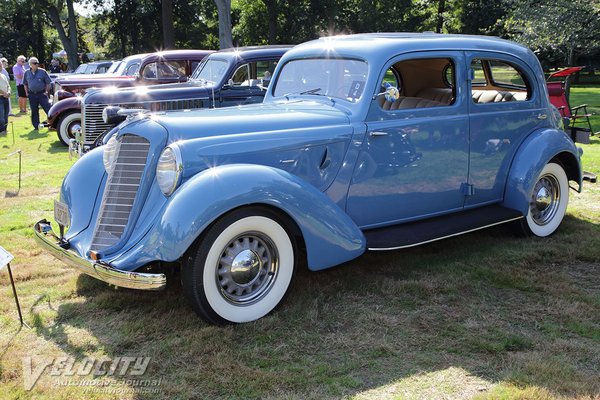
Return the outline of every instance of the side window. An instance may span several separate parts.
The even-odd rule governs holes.
[[[158,79],[177,79],[180,77],[186,76],[185,71],[185,66],[186,62],[182,60],[173,60],[169,61],[161,61],[156,64],[156,75]]]
[[[489,59],[474,59],[471,64],[471,68],[474,70],[475,78],[472,82],[471,91],[473,102],[479,104],[498,103],[520,101],[527,101],[531,96],[531,87],[528,83],[523,72],[516,66],[501,60]]]
[[[474,78],[472,82],[473,86],[485,86],[487,82],[486,81],[485,73],[483,68],[482,61],[478,59],[474,59],[472,62],[471,67],[474,71]]]
[[[414,59],[400,61],[390,67],[386,72],[381,83],[382,92],[377,97],[380,107],[386,111],[392,111],[406,109],[440,107],[448,106],[454,103],[455,77],[455,63],[450,58],[432,58],[428,59]]]
[[[499,61],[494,60],[490,60],[489,62],[491,74],[492,79],[495,84],[499,86],[513,86],[519,88],[526,88],[525,80],[523,78],[520,72],[514,67],[506,63]]]
[[[134,75],[138,72],[140,64],[139,63],[136,63],[132,64],[128,67],[127,68],[125,72],[125,75],[129,76],[133,76]]]
[[[390,85],[396,87],[401,93],[402,89],[402,85],[401,80],[399,74],[392,68],[394,67],[390,67],[386,72],[383,79],[382,87],[386,87]]]
[[[269,85],[274,71],[278,61],[272,60],[265,60],[261,61],[256,61],[256,79],[259,80],[261,85],[265,87]]]
[[[157,71],[156,73],[157,68],[157,64],[158,63],[154,62],[146,65],[143,69],[140,74],[144,79],[156,79],[157,77]]]
[[[243,64],[235,70],[232,76],[229,80],[229,84],[235,86],[247,85],[250,78],[250,64]]]

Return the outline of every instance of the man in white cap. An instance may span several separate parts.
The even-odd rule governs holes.
[[[39,106],[41,105],[47,115],[51,106],[47,94],[50,88],[51,80],[47,72],[38,66],[39,62],[36,57],[31,57],[29,60],[30,70],[26,71],[24,77],[24,82],[25,90],[29,100],[31,111],[31,119],[34,130],[38,129],[40,123],[39,116]]]
[[[17,91],[17,97],[20,113],[27,113],[26,103],[27,105],[27,96],[25,92],[23,81],[24,75],[28,68],[26,65],[26,59],[24,55],[18,55],[16,64],[13,67],[13,75],[15,80]]]
[[[0,73],[5,76],[8,82],[10,83],[10,76],[7,70],[6,69],[8,66],[8,61],[5,57],[1,57],[3,58],[0,58]],[[13,117],[12,110],[11,100],[9,96],[8,101],[9,113],[8,115]]]

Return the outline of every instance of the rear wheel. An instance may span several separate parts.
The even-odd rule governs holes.
[[[81,113],[74,111],[67,113],[61,117],[58,123],[57,129],[57,133],[58,137],[62,143],[68,146],[71,139],[75,139],[75,131],[81,129]]]
[[[289,232],[288,222],[275,212],[259,207],[251,207],[237,210],[221,218],[206,231],[192,248],[184,261],[182,272],[182,281],[185,295],[195,312],[210,323],[239,323],[252,321],[267,315],[281,302],[287,292],[296,268],[298,252],[294,237]]]
[[[544,167],[531,191],[530,196],[528,213],[525,219],[521,220],[521,228],[523,233],[540,237],[545,237],[550,235],[558,228],[564,217],[568,203],[568,179],[562,166],[556,163],[550,162]]]

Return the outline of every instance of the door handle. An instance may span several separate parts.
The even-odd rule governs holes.
[[[541,120],[545,120],[547,117],[547,115],[545,114],[538,114],[537,119]]]
[[[382,136],[388,136],[388,134],[387,132],[377,131],[371,131],[369,134],[369,136],[373,137]]]

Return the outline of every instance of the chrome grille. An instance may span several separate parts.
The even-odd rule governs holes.
[[[114,125],[104,123],[102,117],[102,113],[107,104],[98,104],[88,105],[84,103],[82,112],[83,120],[82,128],[84,139],[84,145],[91,146],[98,137],[100,135],[105,131]]]
[[[129,221],[131,212],[145,167],[150,144],[145,138],[133,135],[124,135],[120,140],[117,150],[115,163],[109,174],[103,196],[98,218],[91,245],[91,250],[98,251],[114,245],[120,240]]]

